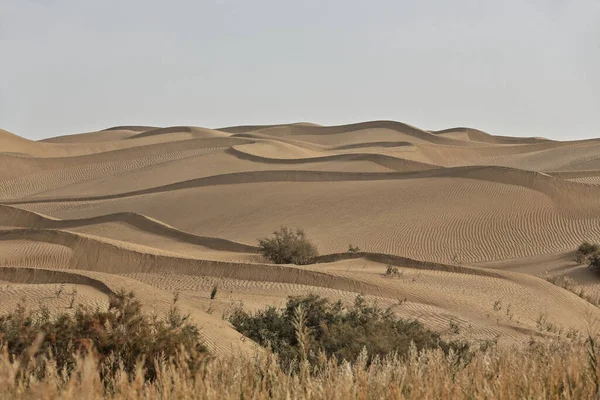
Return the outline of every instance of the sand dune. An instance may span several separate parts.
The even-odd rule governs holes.
[[[129,248],[87,237],[51,231],[16,230],[0,234],[0,240],[7,241],[28,237],[38,241],[54,241],[74,247],[68,275],[61,275],[53,270],[30,268],[6,269],[0,280],[22,283],[54,283],[95,285],[80,276],[95,278],[114,290],[123,287],[135,287],[152,307],[157,307],[156,293],[149,288],[118,277],[122,274],[148,282],[164,293],[159,304],[165,307],[173,290],[184,290],[184,299],[194,299],[194,295],[178,284],[178,276],[189,282],[195,277],[214,278],[205,282],[219,283],[223,291],[231,295],[220,301],[223,309],[240,296],[252,297],[266,293],[283,300],[287,295],[313,292],[340,297],[349,302],[355,294],[362,293],[390,305],[403,298],[407,301],[398,312],[407,316],[418,316],[434,328],[443,329],[451,315],[467,327],[475,339],[498,334],[511,344],[525,339],[529,335],[543,335],[535,329],[535,320],[541,314],[549,315],[550,320],[566,330],[587,328],[584,316],[600,317],[600,310],[591,307],[582,299],[538,278],[513,273],[476,270],[469,274],[469,268],[446,271],[431,264],[396,261],[401,266],[402,276],[396,279],[386,278],[384,274],[386,264],[372,261],[363,255],[347,260],[339,260],[306,268],[246,264],[218,263],[172,257],[168,255],[143,253],[141,248]],[[510,308],[510,313],[498,313],[492,316],[494,303],[497,299]],[[202,307],[196,307],[196,313],[202,315]],[[214,331],[208,331],[207,335],[217,336]],[[484,293],[488,301],[480,301]],[[270,303],[258,300],[257,305]],[[91,272],[84,271],[79,268],[88,268]],[[147,279],[155,276],[159,281]],[[206,320],[197,317],[202,324]]]
[[[473,180],[497,183],[525,188],[544,194],[553,202],[560,213],[583,217],[598,215],[600,205],[596,200],[596,196],[600,195],[600,188],[593,185],[559,179],[546,174],[503,167],[479,166],[475,167],[462,167],[438,169],[429,169],[416,172],[342,172],[326,171],[282,170],[242,172],[204,177],[146,189],[114,194],[97,196],[56,198],[52,197],[44,197],[11,201],[5,201],[5,204],[28,204],[62,202],[85,202],[118,199],[190,189],[215,186],[246,185],[252,183],[276,183],[299,182],[303,183],[326,182],[369,182],[386,181],[387,183],[396,181],[432,179],[445,180]]]
[[[154,126],[130,125],[132,126],[117,126],[109,128],[104,129],[103,131],[125,130],[127,130],[137,132],[143,132],[157,129],[161,129],[161,128]]]
[[[154,136],[165,135],[169,135],[169,140],[174,140],[181,137],[192,138],[228,137],[229,134],[222,132],[203,128],[184,126],[178,126],[165,128],[130,126],[110,128],[105,130],[78,134],[61,136],[47,139],[40,141],[47,143],[72,143],[92,143],[107,142],[130,139],[137,139]]]
[[[133,131],[131,136],[126,132],[113,130],[80,134],[76,138],[64,137],[50,139],[38,142],[33,142],[17,136],[6,131],[0,131],[0,141],[2,145],[0,155],[4,153],[27,157],[50,158],[69,157],[90,155],[109,152],[117,150],[160,143],[173,142],[198,138],[226,138],[227,134],[200,128],[176,127],[174,128],[157,129],[158,133],[145,135]],[[110,139],[116,132],[118,140]],[[125,138],[129,140],[119,140]]]
[[[255,126],[224,128],[218,129],[224,132],[233,133],[240,133],[260,131],[273,136],[302,136],[345,135],[361,131],[372,135],[382,131],[393,131],[399,137],[407,137],[416,140],[441,144],[454,144],[454,140],[435,135],[429,132],[404,123],[393,121],[373,121],[367,122],[335,126],[316,126],[292,124],[288,125],[262,126]]]
[[[41,140],[41,142],[52,143],[91,143],[104,142],[116,140],[121,140],[135,136],[138,132],[136,130],[122,129],[110,129],[110,130],[91,132],[61,136]]]
[[[84,219],[67,220],[63,220],[4,205],[0,205],[0,225],[19,227],[31,227],[51,229],[67,229],[77,227],[101,224],[109,222],[121,222],[139,229],[160,235],[173,237],[177,239],[183,241],[217,250],[236,252],[257,252],[257,247],[245,245],[224,239],[198,236],[179,230],[159,221],[153,219],[136,213],[119,213]]]
[[[13,154],[17,155],[26,154],[26,149],[34,144],[30,141],[20,137],[7,131],[0,129],[0,138],[1,150],[0,154],[4,153]]]
[[[431,131],[432,133],[455,139],[464,140],[468,140],[478,142],[494,144],[527,144],[548,142],[550,139],[543,138],[531,137],[527,138],[502,136],[497,136],[475,129],[463,127],[459,127],[436,131]]]
[[[228,137],[229,135],[223,132],[219,131],[202,128],[181,126],[183,127],[176,127],[162,128],[145,131],[132,136],[127,139],[136,139],[160,135],[169,135],[174,136],[174,134],[179,134],[183,133],[188,135],[191,138],[203,138],[224,137]]]
[[[181,292],[182,304],[202,326],[208,345],[218,354],[256,350],[220,317],[241,300],[249,309],[283,304],[288,295],[314,293],[351,302],[360,293],[406,317],[416,318],[447,335],[450,320],[460,323],[467,338],[486,340],[500,334],[501,341],[512,344],[524,343],[530,336],[549,337],[560,333],[539,328],[537,321],[542,314],[563,332],[589,329],[591,320],[600,319],[600,309],[546,279],[568,279],[571,286],[600,296],[600,277],[573,262],[573,249],[583,240],[600,242],[600,140],[561,142],[540,138],[497,136],[471,128],[454,128],[432,132],[395,121],[375,121],[335,126],[323,126],[306,123],[221,128],[125,126],[34,142],[0,130],[0,310],[13,306],[23,295],[31,306],[46,298],[53,311],[67,308],[67,299],[55,295],[57,284],[75,288],[82,303],[101,306],[116,289],[135,289],[149,311],[166,311],[176,290]],[[258,253],[257,240],[283,225],[303,227],[322,253],[311,266],[271,265]],[[392,279],[385,274],[387,264],[398,267],[399,275]],[[221,294],[212,301],[208,292],[217,284]],[[360,252],[346,253],[349,243],[360,247]]]
[[[309,155],[303,153],[304,157],[290,158],[285,158],[269,157],[271,154],[262,155],[261,149],[257,149],[255,145],[243,145],[239,146],[232,146],[227,152],[239,158],[256,162],[275,164],[303,164],[319,162],[350,161],[369,161],[378,164],[396,171],[418,171],[438,168],[437,166],[380,154],[364,153],[337,154],[329,155],[321,155],[314,153]]]
[[[526,256],[572,249],[583,239],[597,237],[600,227],[598,220],[587,215],[589,210],[570,208],[563,214],[555,202],[545,194],[524,187],[467,179],[419,179],[416,186],[413,179],[345,182],[266,182],[194,187],[98,201],[46,202],[21,205],[33,210],[62,218],[83,218],[104,214],[134,210],[196,235],[221,237],[248,244],[255,244],[257,238],[268,234],[280,225],[304,226],[322,252],[343,252],[351,242],[366,250],[448,263],[456,258],[464,263]],[[166,209],[160,206],[170,202],[178,205],[176,209]]]
[[[199,139],[144,146],[84,156],[65,158],[25,158],[0,155],[0,163],[5,169],[0,170],[0,194],[11,197],[31,196],[35,194],[101,178],[122,176],[126,173],[132,174],[137,171],[158,165],[187,159],[225,149],[234,144],[245,143],[239,139]],[[17,171],[22,171],[20,176]]]

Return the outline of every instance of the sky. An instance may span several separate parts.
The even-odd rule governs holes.
[[[187,1],[183,0],[0,0],[0,128],[31,139],[98,130],[120,125],[143,125],[160,126],[189,125],[213,128],[246,124],[272,124],[304,121],[332,125],[372,120],[398,120],[427,130],[466,126],[501,135],[549,137],[562,140],[600,136],[600,1],[596,0],[465,0],[443,1],[413,0],[294,0]]]

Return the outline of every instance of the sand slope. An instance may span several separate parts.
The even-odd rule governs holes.
[[[600,241],[600,140],[558,142],[545,139],[498,136],[467,127],[430,131],[393,121],[375,121],[328,127],[306,123],[221,128],[126,126],[34,142],[0,129],[0,312],[24,297],[28,305],[47,299],[52,310],[66,307],[68,299],[54,296],[57,285],[76,288],[81,303],[100,306],[119,287],[136,290],[149,311],[166,310],[175,291],[181,292],[182,304],[202,327],[207,342],[216,354],[257,350],[230,327],[221,317],[241,301],[248,310],[285,302],[286,296],[313,292],[351,302],[359,292],[407,317],[415,318],[451,337],[450,320],[461,325],[461,335],[477,341],[499,336],[504,343],[522,343],[532,336],[545,337],[590,329],[600,317],[600,310],[576,295],[545,280],[550,277],[565,277],[588,293],[600,293],[600,278],[572,261],[574,248],[583,240]],[[312,266],[303,267],[271,265],[258,254],[257,240],[283,225],[303,227],[323,255]],[[391,278],[384,275],[388,264],[398,266],[399,276]],[[362,249],[354,254],[344,253],[350,243]],[[209,300],[212,286],[220,287],[217,299]]]

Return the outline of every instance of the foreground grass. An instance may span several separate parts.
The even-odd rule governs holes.
[[[367,304],[360,295],[353,305],[347,307],[316,296],[291,297],[283,309],[270,308],[252,315],[239,310],[231,318],[233,326],[268,349],[253,357],[239,355],[219,358],[210,356],[202,344],[198,328],[179,312],[175,304],[165,318],[145,316],[133,294],[121,292],[112,297],[107,310],[79,308],[51,317],[47,309],[27,310],[20,306],[0,319],[0,399],[270,399],[452,399],[456,398],[485,399],[600,399],[600,350],[596,333],[583,340],[580,335],[531,342],[520,348],[499,347],[493,342],[473,349],[461,343],[446,342],[417,322],[399,319],[389,311]]]
[[[495,398],[508,399],[595,399],[599,396],[600,352],[594,340],[536,343],[522,351],[494,347],[475,354],[467,365],[460,363],[454,354],[446,354],[440,349],[431,349],[418,352],[413,348],[405,358],[389,357],[368,363],[366,353],[351,364],[324,357],[312,364],[304,363],[292,373],[281,369],[275,355],[268,353],[252,358],[235,357],[208,360],[204,367],[194,372],[185,367],[185,362],[161,362],[156,367],[157,374],[154,382],[147,381],[141,362],[131,378],[125,371],[117,371],[109,383],[110,393],[106,392],[97,367],[98,359],[92,354],[84,358],[78,357],[72,374],[68,378],[52,367],[47,368],[43,376],[36,380],[34,372],[16,380],[20,365],[9,360],[6,351],[0,358],[0,397],[15,399],[98,399],[106,397],[117,399],[298,399],[303,398],[326,399],[448,399],[458,398],[487,399]]]
[[[156,376],[156,361],[174,360],[182,348],[186,349],[188,356],[184,361],[192,369],[200,367],[208,356],[206,347],[201,343],[199,328],[188,320],[188,316],[181,313],[175,304],[163,318],[145,315],[142,311],[142,305],[132,292],[121,291],[110,297],[108,309],[79,307],[53,315],[42,305],[38,310],[28,310],[20,303],[15,309],[4,315],[0,315],[0,346],[6,347],[6,354],[20,369],[17,377],[23,375],[42,376],[47,368],[57,369],[68,375],[74,368],[77,354],[87,354],[94,350],[98,356],[102,379],[113,377],[118,370],[125,371],[131,376],[137,367],[138,363],[142,362],[145,380],[153,380]]]

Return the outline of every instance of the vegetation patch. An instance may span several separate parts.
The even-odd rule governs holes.
[[[4,348],[10,361],[20,364],[19,374],[35,369],[35,375],[43,376],[48,365],[47,360],[52,360],[53,368],[70,374],[75,366],[78,355],[93,354],[98,360],[98,367],[103,381],[111,381],[120,370],[130,375],[134,374],[139,362],[145,371],[144,380],[153,381],[157,375],[156,364],[171,362],[178,366],[184,362],[186,368],[197,369],[207,357],[207,350],[201,342],[199,329],[174,305],[164,318],[150,317],[143,314],[141,304],[134,294],[121,291],[110,298],[108,310],[92,309],[81,306],[69,312],[60,313],[54,317],[45,306],[35,310],[28,310],[21,304],[7,314],[0,316],[0,348]],[[187,354],[185,358],[177,357],[184,348]]]
[[[252,314],[240,309],[235,310],[229,317],[230,322],[241,333],[278,354],[283,365],[288,367],[296,360],[306,360],[313,363],[323,356],[355,362],[365,348],[370,360],[374,357],[383,357],[393,354],[400,356],[406,355],[413,344],[417,350],[436,348],[440,348],[446,353],[451,349],[465,357],[469,352],[469,345],[463,342],[445,342],[438,334],[427,329],[419,322],[399,318],[389,309],[383,309],[367,303],[363,296],[358,296],[351,307],[345,307],[340,301],[332,302],[315,294],[302,297],[290,297],[285,307],[279,309],[271,307]]]
[[[576,252],[575,261],[579,264],[583,264],[590,263],[591,258],[598,255],[597,254],[600,249],[600,246],[597,244],[593,244],[585,241],[579,245]]]
[[[360,252],[360,248],[351,244],[349,244],[347,252],[350,253],[355,253]]]
[[[308,239],[305,233],[302,229],[298,229],[294,230],[286,227],[281,227],[279,230],[275,231],[271,237],[259,239],[259,249],[262,255],[266,258],[277,264],[288,264],[305,265],[310,264],[315,257],[319,255],[316,248]]]

